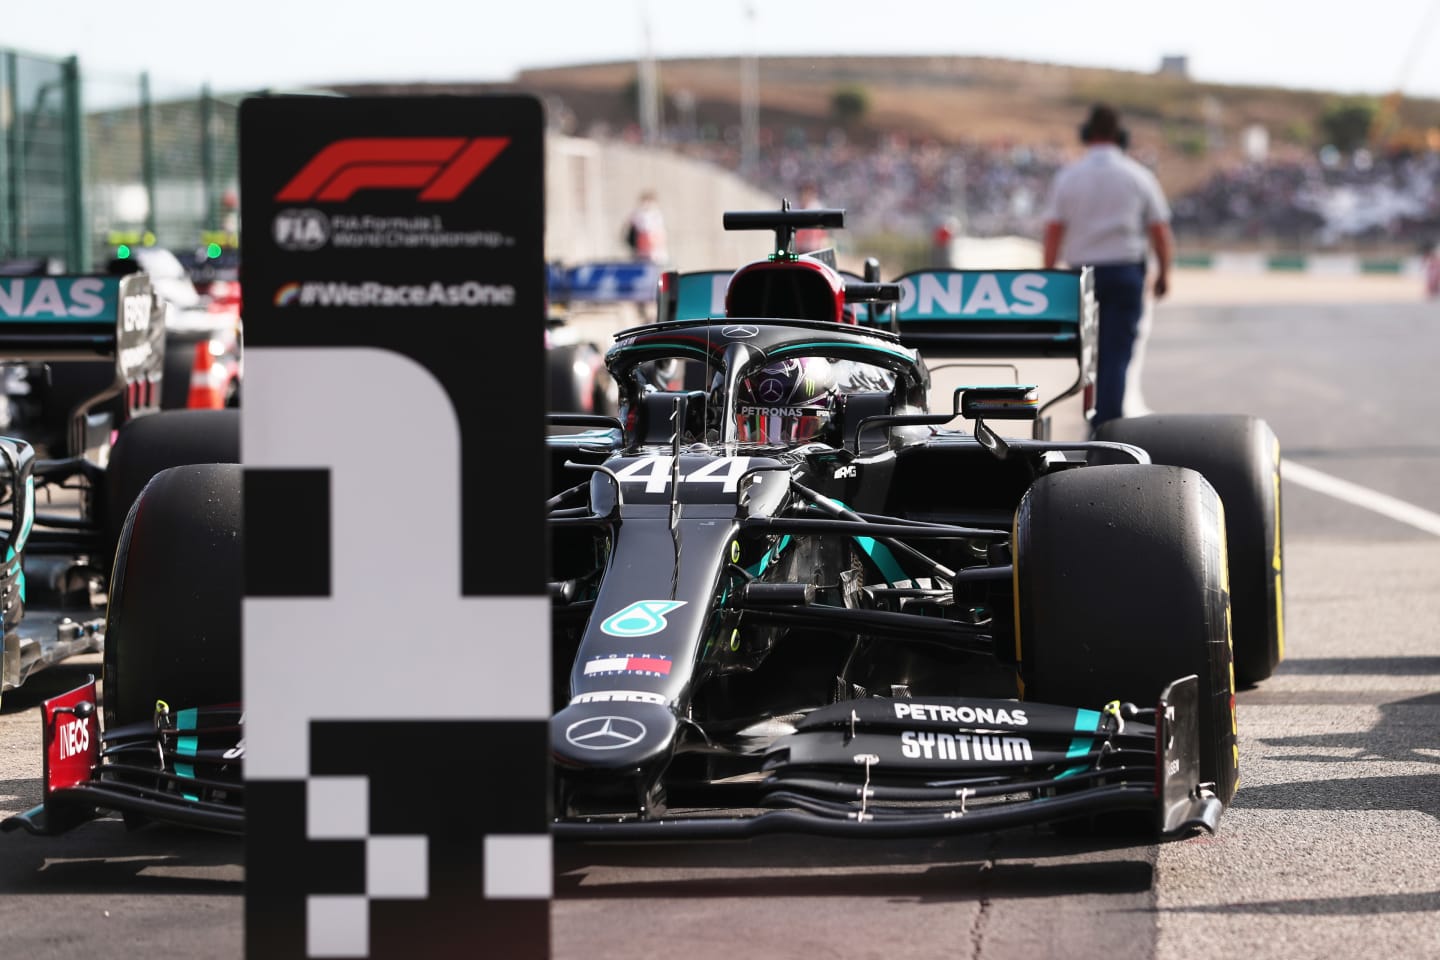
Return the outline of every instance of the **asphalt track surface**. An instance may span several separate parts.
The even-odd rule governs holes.
[[[557,958],[734,957],[965,958],[1246,956],[1255,960],[1336,956],[1408,958],[1440,955],[1440,564],[1440,535],[1285,479],[1287,660],[1273,679],[1238,696],[1243,784],[1217,835],[1166,843],[1070,839],[1031,829],[974,838],[875,843],[780,837],[735,844],[558,847],[552,937]],[[1181,275],[1174,301],[1159,308],[1145,363],[1144,400],[1157,412],[1252,412],[1270,419],[1289,461],[1440,516],[1440,404],[1432,381],[1440,347],[1440,304],[1420,303],[1413,285],[1368,283],[1214,285],[1205,277]],[[239,841],[161,828],[127,833],[119,822],[102,820],[58,839],[0,835],[0,923],[7,955],[27,957],[240,957],[243,871]],[[0,711],[0,813],[23,809],[39,797],[38,702],[99,667],[89,658],[36,677]]]

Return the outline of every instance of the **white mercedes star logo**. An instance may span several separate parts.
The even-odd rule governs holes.
[[[771,378],[763,381],[760,385],[758,391],[759,398],[765,403],[778,403],[785,395],[785,384],[780,379]]]
[[[722,336],[732,339],[745,339],[752,338],[758,335],[758,327],[751,325],[727,325],[722,328]]]
[[[600,716],[581,720],[571,724],[566,731],[566,738],[569,743],[580,748],[596,750],[614,750],[634,745],[645,737],[647,729],[643,723],[630,718],[618,716]]]

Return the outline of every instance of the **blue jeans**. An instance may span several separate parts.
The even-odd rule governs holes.
[[[1122,416],[1127,373],[1142,316],[1146,269],[1145,263],[1101,265],[1094,266],[1094,287],[1099,309],[1095,424]]]

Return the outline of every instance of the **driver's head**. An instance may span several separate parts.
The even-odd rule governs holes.
[[[809,357],[775,362],[741,380],[736,406],[736,439],[742,442],[773,444],[796,444],[821,439],[832,422],[839,392],[832,364],[824,358]]]

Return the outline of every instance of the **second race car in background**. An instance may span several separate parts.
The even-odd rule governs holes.
[[[138,246],[129,249],[129,261],[152,278],[156,294],[171,306],[166,327],[165,389],[162,395],[162,409],[215,409],[239,405],[242,375],[241,324],[238,284],[209,285],[203,294],[197,287],[190,272],[176,255],[165,248]],[[112,261],[114,269],[124,269],[124,261]]]
[[[566,267],[558,263],[547,266],[547,316],[546,335],[549,408],[552,412],[614,415],[617,408],[617,388],[604,364],[603,349],[596,343],[595,334],[600,331],[605,339],[616,330],[640,318],[654,304],[660,271],[655,265],[641,262],[597,262]]]

